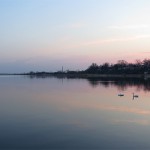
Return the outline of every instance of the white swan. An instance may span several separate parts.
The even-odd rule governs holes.
[[[133,98],[138,98],[139,96],[134,94],[133,92]]]
[[[117,95],[120,96],[120,97],[125,95],[123,94],[120,93],[120,94]]]

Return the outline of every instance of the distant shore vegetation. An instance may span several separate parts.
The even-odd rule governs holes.
[[[55,72],[35,72],[31,71],[31,72],[25,74],[34,75],[47,75],[54,74],[52,75],[65,74],[96,74],[101,75],[106,74],[111,75],[118,74],[116,75],[127,74],[134,74],[132,75],[141,74],[150,74],[150,59],[144,59],[143,61],[139,60],[136,60],[135,63],[128,63],[127,61],[123,60],[118,60],[117,63],[113,64],[111,64],[108,62],[102,63],[104,64],[99,65],[95,63],[92,63],[87,69],[80,71],[72,71],[68,70],[64,71],[63,70]]]
[[[128,63],[128,62],[124,60],[120,60],[115,64],[111,64],[107,62],[101,65],[97,65],[96,63],[92,63],[92,65],[88,67],[88,68],[84,71],[88,73],[105,74],[146,74],[150,73],[150,59],[144,59],[143,61],[139,60],[136,60],[135,63]]]

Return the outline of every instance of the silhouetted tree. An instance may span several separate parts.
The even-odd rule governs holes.
[[[150,59],[145,59],[142,61],[137,59],[135,62],[136,63],[128,63],[128,62],[124,60],[120,60],[115,64],[111,64],[111,65],[107,62],[99,66],[95,63],[92,63],[92,65],[88,67],[89,68],[84,71],[87,73],[92,73],[109,74],[139,74],[150,73]]]
[[[110,67],[109,69],[110,65],[108,62],[105,63],[99,66],[99,70],[97,71],[100,73],[104,73],[102,74],[106,73],[110,73]]]
[[[144,72],[148,72],[146,73],[150,72],[150,59],[145,59],[143,60]]]
[[[99,66],[95,63],[92,63],[92,65],[88,67],[89,68],[85,71],[88,73],[98,73]]]

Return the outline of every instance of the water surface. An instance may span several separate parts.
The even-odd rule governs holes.
[[[124,149],[150,149],[150,94],[149,89],[150,85],[148,81],[140,81],[139,79],[134,82],[133,80],[128,81],[122,80],[111,80],[75,79],[41,78],[32,78],[25,76],[0,76],[0,149],[45,149],[57,149],[80,150],[117,149],[121,150]],[[139,98],[132,99],[132,93],[139,94]],[[123,97],[118,96],[119,93],[124,93]]]

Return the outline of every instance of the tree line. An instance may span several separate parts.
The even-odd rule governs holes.
[[[117,63],[113,64],[106,62],[100,65],[95,64],[97,63],[92,63],[87,69],[80,71],[72,71],[68,70],[66,71],[48,72],[34,72],[32,71],[28,73],[23,73],[27,75],[38,76],[42,77],[40,76],[46,77],[50,75],[66,75],[64,74],[70,75],[93,74],[150,74],[150,59],[144,59],[143,61],[139,60],[136,60],[135,63],[130,63],[124,60],[118,60]]]
[[[150,73],[150,59],[144,59],[143,61],[139,60],[136,60],[135,63],[128,63],[128,62],[124,60],[120,60],[116,63],[115,64],[111,64],[107,62],[106,62],[101,65],[97,65],[96,63],[92,63],[84,72],[86,73],[95,74],[146,74]]]

